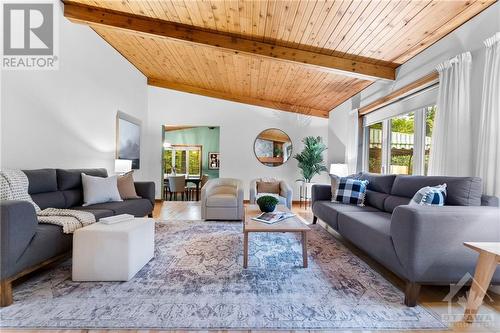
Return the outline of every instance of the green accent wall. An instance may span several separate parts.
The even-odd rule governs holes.
[[[208,175],[210,179],[215,178],[219,178],[219,170],[212,170],[208,169],[208,156],[209,152],[219,152],[220,127],[195,127],[193,128],[170,131],[164,131],[164,142],[168,142],[174,145],[176,144],[197,145],[202,145],[202,173]]]

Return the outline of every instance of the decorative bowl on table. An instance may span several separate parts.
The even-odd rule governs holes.
[[[262,212],[272,212],[275,210],[276,206],[279,202],[277,198],[273,196],[266,195],[257,199],[257,203],[259,207]]]

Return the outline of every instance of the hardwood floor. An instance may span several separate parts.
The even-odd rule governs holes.
[[[449,306],[448,302],[443,301],[449,291],[449,287],[423,286],[419,303],[439,316],[446,316],[452,312],[452,326],[450,330],[421,330],[403,331],[416,333],[461,332],[500,332],[500,295],[489,293],[490,299],[486,300],[479,310],[479,314],[487,316],[488,320],[484,323],[477,323],[469,324],[462,320],[464,308],[455,301]],[[153,217],[167,222],[169,220],[201,220],[199,202],[180,202],[170,201],[168,202],[158,202],[155,206]],[[403,282],[393,274],[369,258],[361,251],[330,229],[322,221],[317,222],[328,230],[354,253],[368,263],[371,267],[379,272],[387,279],[400,288],[403,288]],[[144,333],[150,332],[179,333],[186,331],[165,330],[161,331],[157,330],[24,330],[2,329],[1,333],[17,333],[21,332],[40,333],[52,332],[65,333]],[[304,218],[307,222],[312,222],[313,215],[310,209],[294,204],[292,210]],[[239,332],[255,332],[264,333],[273,331],[261,331],[243,330],[239,331],[229,330],[215,330],[210,332],[224,333]],[[279,333],[304,332],[319,333],[328,331],[286,331],[280,330]],[[461,290],[457,297],[465,297],[465,290]],[[382,331],[361,331],[365,333],[384,332]],[[334,331],[338,332],[353,332],[351,331]],[[209,332],[205,330],[196,332]],[[390,332],[397,332],[396,329]]]

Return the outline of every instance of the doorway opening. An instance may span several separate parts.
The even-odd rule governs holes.
[[[217,126],[176,126],[164,125],[162,128],[163,147],[162,152],[162,173],[163,185],[162,198],[165,200],[180,201],[200,201],[201,189],[208,180],[219,177],[220,161],[219,143],[220,135],[220,128]]]

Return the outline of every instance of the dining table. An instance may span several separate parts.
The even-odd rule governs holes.
[[[201,176],[186,176],[185,179],[186,186],[189,183],[194,184],[196,187],[196,201],[198,201],[200,200],[199,195],[200,197],[200,192]],[[168,177],[171,176],[175,176],[173,175],[165,175],[164,178],[164,185],[167,186],[168,186]],[[182,176],[178,174],[177,174],[176,176]]]

